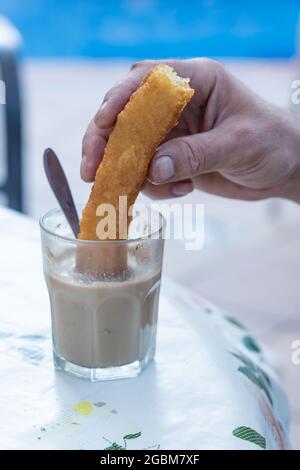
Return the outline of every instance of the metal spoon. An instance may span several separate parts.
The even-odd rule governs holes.
[[[79,231],[79,219],[78,215],[71,192],[66,176],[57,156],[51,148],[47,148],[44,153],[44,167],[47,178],[51,188],[74,234],[75,238],[77,238]]]

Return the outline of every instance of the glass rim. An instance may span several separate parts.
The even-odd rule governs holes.
[[[69,243],[74,243],[82,245],[105,244],[127,244],[137,242],[144,240],[150,240],[152,239],[157,240],[161,237],[156,238],[152,238],[154,235],[161,234],[166,224],[165,218],[161,212],[157,210],[148,208],[150,207],[146,205],[146,210],[150,212],[150,210],[158,215],[160,223],[158,229],[154,230],[150,234],[141,236],[134,238],[121,239],[89,240],[84,240],[76,238],[72,238],[67,236],[56,233],[50,229],[46,227],[45,222],[46,218],[48,218],[56,212],[61,213],[66,220],[63,212],[61,208],[57,207],[49,210],[40,216],[39,220],[39,224],[41,231],[46,233],[51,236],[59,239]],[[75,204],[76,207],[84,207],[84,204]]]

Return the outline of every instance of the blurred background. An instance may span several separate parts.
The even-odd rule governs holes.
[[[300,78],[300,63],[298,56],[300,37],[298,33],[300,2],[295,0],[253,0],[249,2],[214,0],[181,1],[149,0],[0,0],[0,78],[6,82],[6,106],[0,104],[0,181],[2,203],[38,219],[41,213],[56,205],[45,178],[42,163],[42,154],[46,147],[51,146],[61,159],[77,201],[86,201],[91,187],[80,180],[81,139],[88,123],[97,109],[106,91],[127,73],[133,61],[150,58],[209,56],[221,60],[227,68],[257,93],[278,106],[298,112],[297,106],[291,106],[292,81]],[[274,200],[252,203],[232,201],[199,193],[188,196],[182,202],[203,202],[205,206],[205,245],[201,252],[185,252],[183,241],[173,240],[166,245],[165,274],[184,285],[196,290],[220,306],[231,311],[245,322],[270,351],[270,358],[281,373],[291,404],[293,446],[300,448],[300,367],[291,363],[291,342],[300,338],[300,292],[299,288],[300,266],[300,207],[290,202]]]

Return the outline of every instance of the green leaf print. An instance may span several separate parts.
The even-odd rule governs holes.
[[[232,352],[230,353],[244,364],[237,369],[244,375],[263,391],[267,397],[271,405],[273,405],[273,402],[270,390],[271,386],[271,382],[270,379],[266,373],[250,359],[245,356],[241,353]]]
[[[247,328],[237,319],[236,318],[229,315],[227,315],[226,314],[225,319],[233,325],[243,330],[247,330]]]
[[[139,433],[128,434],[123,437],[124,445],[121,445],[115,442],[112,442],[107,439],[108,438],[103,437],[103,439],[104,439],[110,443],[110,445],[103,450],[127,450],[127,440],[132,440],[141,437],[142,433],[141,432],[137,432]]]
[[[250,442],[262,448],[262,449],[266,449],[266,439],[260,434],[256,431],[249,427],[243,426],[242,426],[235,428],[232,432],[232,434],[236,437]]]
[[[245,347],[247,347],[250,351],[258,353],[261,352],[261,349],[256,342],[251,336],[245,336],[242,340],[243,343]]]
[[[119,451],[121,450],[125,450],[125,448],[114,442],[115,443],[113,443],[108,447],[107,447],[103,450],[115,450]]]
[[[141,432],[137,432],[139,433],[125,435],[123,438],[125,440],[136,439],[140,437],[141,436]]]
[[[243,354],[241,353],[231,352],[232,355],[238,359],[244,364],[250,368],[257,370],[263,376],[266,383],[270,386],[271,386],[271,381],[269,377],[265,371],[260,367],[256,364],[249,358]]]
[[[251,369],[245,366],[241,367],[239,367],[238,370],[239,371],[243,374],[256,385],[265,392],[266,395],[271,405],[273,405],[273,401],[269,391],[266,384],[265,383],[263,377],[259,375],[257,375],[257,373]]]

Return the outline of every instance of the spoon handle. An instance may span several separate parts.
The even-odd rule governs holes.
[[[45,171],[48,181],[59,204],[76,238],[79,233],[79,219],[72,195],[66,176],[57,156],[52,149],[49,148],[44,151],[44,165]]]

